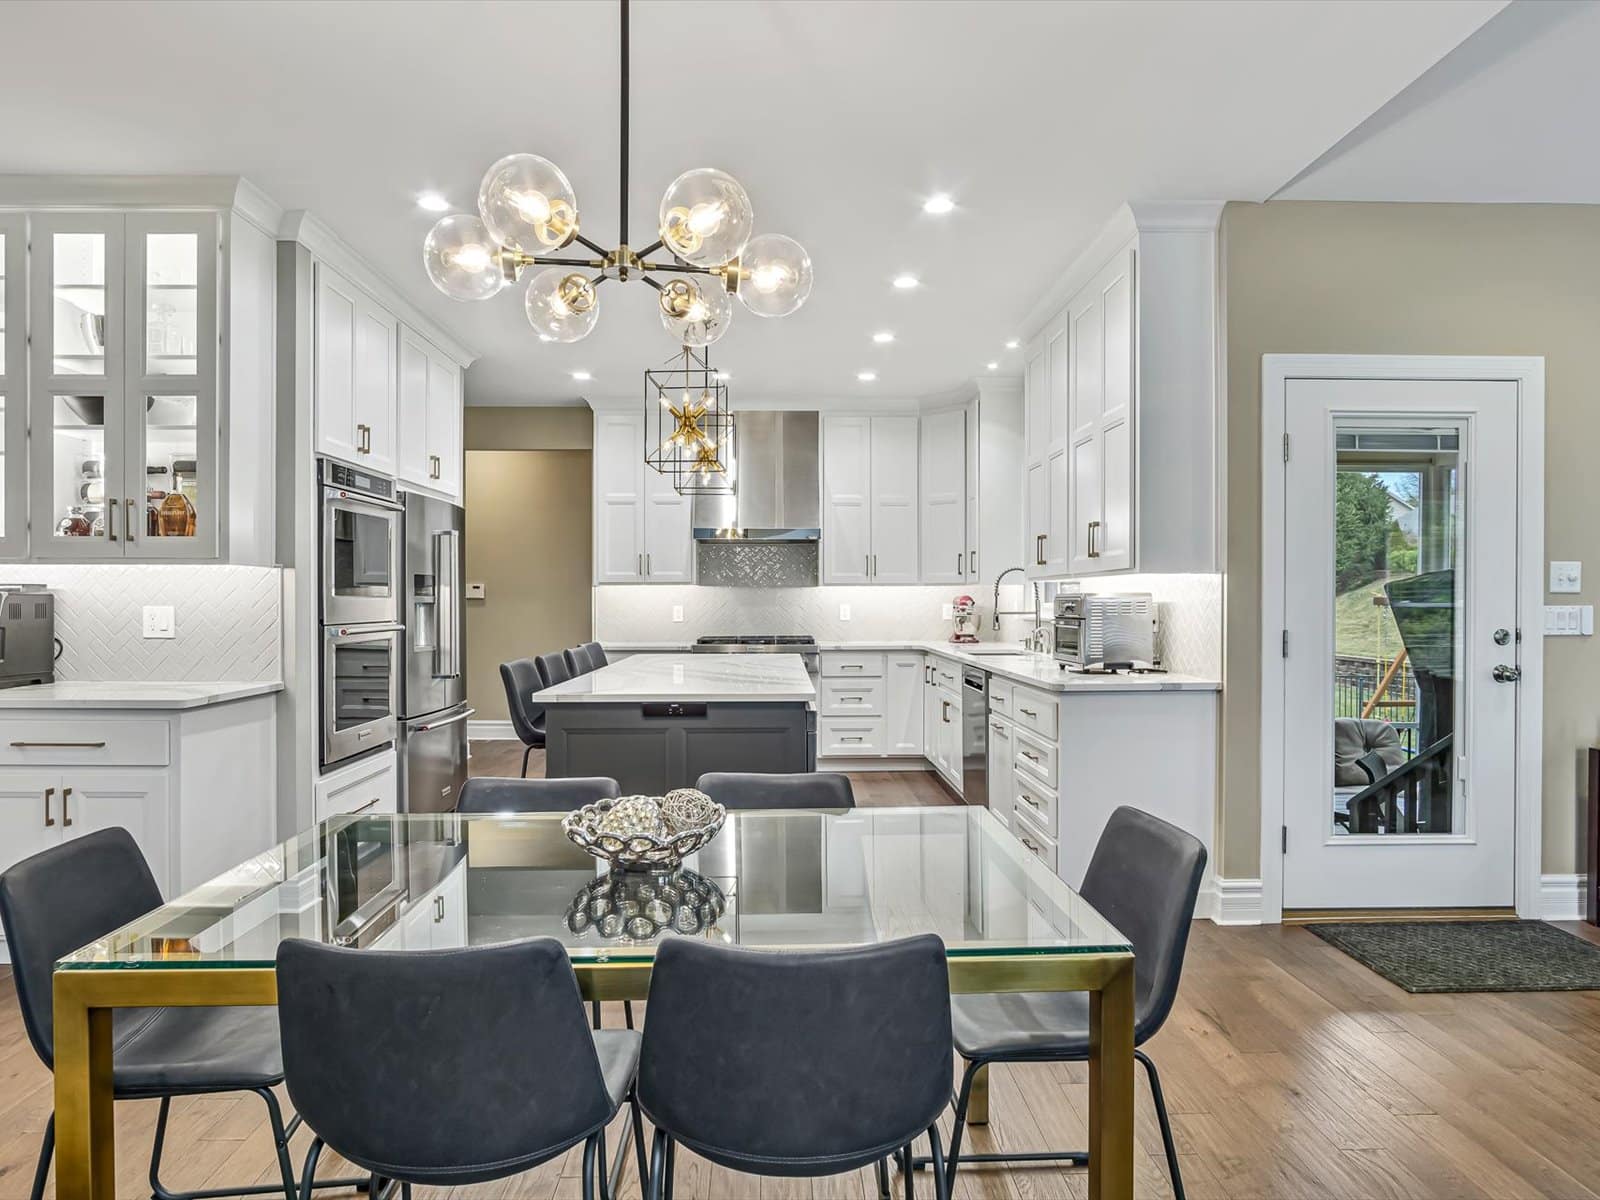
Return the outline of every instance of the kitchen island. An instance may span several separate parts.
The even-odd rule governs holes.
[[[675,787],[692,786],[701,774],[712,771],[797,772],[815,770],[816,689],[800,655],[719,656],[684,653],[635,656],[536,693],[532,700],[545,706],[547,778],[605,776],[616,779],[624,793],[662,794]]]

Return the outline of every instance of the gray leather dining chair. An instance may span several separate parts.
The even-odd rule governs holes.
[[[639,1102],[655,1128],[647,1200],[670,1200],[677,1145],[726,1168],[759,1175],[816,1178],[879,1165],[893,1155],[908,1167],[912,1140],[927,1135],[935,1165],[936,1196],[947,1200],[937,1120],[949,1102],[951,1043],[949,979],[944,945],[937,936],[923,935],[880,945],[835,951],[776,953],[735,948],[687,938],[667,938],[656,949],[638,1083]]]
[[[574,678],[591,672],[596,669],[596,664],[592,661],[586,646],[577,646],[563,650],[563,658],[569,674]]]
[[[554,652],[536,656],[534,660],[535,667],[542,689],[570,680],[574,674],[567,663],[564,652]]]
[[[281,943],[276,956],[283,1063],[289,1095],[314,1135],[304,1166],[308,1179],[325,1146],[382,1180],[399,1181],[408,1200],[412,1184],[451,1188],[500,1179],[531,1169],[583,1143],[582,1197],[607,1196],[605,1129],[625,1103],[633,1107],[636,1161],[644,1179],[645,1152],[635,1090],[641,1035],[627,1030],[589,1030],[578,986],[564,947],[551,937],[460,949],[401,952],[346,949],[294,938]]]
[[[603,777],[579,777],[555,779],[517,779],[501,777],[472,777],[461,788],[457,811],[467,814],[506,813],[566,813],[601,799],[616,798],[621,794],[617,780]]]
[[[514,732],[525,747],[521,773],[525,778],[532,749],[545,747],[545,719],[544,706],[534,703],[531,697],[544,686],[533,660],[524,658],[500,664],[500,673],[506,694],[508,711]]]
[[[301,1121],[298,1116],[286,1125],[273,1088],[284,1079],[276,1011],[258,1007],[176,1007],[114,1010],[112,1086],[114,1100],[159,1099],[148,1179],[156,1200],[198,1200],[207,1197],[279,1194],[297,1200],[288,1143]],[[48,1068],[54,1066],[53,973],[55,961],[162,906],[163,898],[142,852],[126,829],[114,827],[82,835],[23,860],[0,875],[0,912],[24,1028],[34,1050]],[[160,1170],[172,1097],[252,1091],[265,1103],[282,1183],[195,1192],[173,1192],[161,1182]],[[32,1200],[42,1199],[55,1144],[55,1113],[46,1123],[31,1192]],[[324,1180],[317,1187],[351,1187],[354,1180]]]
[[[589,641],[582,645],[589,658],[593,669],[598,669],[609,664],[608,658],[601,644],[597,641]]]
[[[695,787],[729,810],[772,809],[849,809],[855,806],[850,779],[844,774],[821,772],[783,774],[712,772],[700,775]]]
[[[1142,811],[1126,806],[1115,809],[1100,837],[1079,890],[1085,900],[1130,940],[1135,952],[1135,1047],[1141,1046],[1161,1028],[1175,1001],[1206,856],[1204,845],[1186,831]],[[960,1147],[973,1078],[980,1068],[996,1063],[1082,1062],[1088,1060],[1090,1047],[1090,1000],[1086,992],[962,995],[952,998],[954,1042],[965,1063],[957,1097],[947,1168],[952,1187],[959,1162],[1065,1161],[1085,1166],[1087,1152],[1018,1152],[961,1156]],[[1166,1102],[1154,1062],[1138,1048],[1134,1055],[1148,1074],[1175,1199],[1185,1198]]]

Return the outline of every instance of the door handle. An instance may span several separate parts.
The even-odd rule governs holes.
[[[118,500],[110,497],[107,502],[109,511],[106,527],[108,540],[114,542],[118,540],[116,532],[117,508]]]
[[[1520,666],[1497,664],[1492,671],[1492,676],[1495,681],[1505,683],[1514,683],[1519,681],[1522,673]]]
[[[653,569],[652,565],[651,554],[647,552],[645,556],[645,572],[647,576],[653,574]]]
[[[50,805],[51,799],[56,789],[53,787],[49,787],[44,790],[43,796],[44,802],[44,826],[49,827],[53,826],[57,823],[51,814]]]
[[[135,538],[133,531],[134,500],[130,498],[125,498],[124,505],[124,531],[125,539],[129,542],[133,542]]]
[[[69,786],[62,789],[62,823],[63,827],[68,827],[72,826],[73,822],[69,815],[68,808],[68,802],[73,789]]]

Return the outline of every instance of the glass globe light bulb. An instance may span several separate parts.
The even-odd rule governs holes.
[[[535,273],[529,283],[525,300],[525,309],[530,323],[543,339],[566,343],[576,342],[591,332],[598,320],[598,293],[589,280],[565,267],[549,266]]]
[[[530,254],[546,253],[569,244],[578,231],[577,201],[570,182],[556,165],[535,154],[513,154],[500,159],[487,170],[480,185],[478,204],[483,221],[499,243]]]
[[[733,312],[732,299],[720,282],[713,279],[695,281],[679,278],[671,281],[663,287],[660,299],[660,311],[663,327],[681,346],[702,347],[712,344],[724,334],[731,323]]]
[[[748,196],[739,182],[725,172],[712,168],[698,168],[681,174],[666,190],[659,209],[659,232],[664,245],[681,259],[693,265],[709,267],[720,266],[739,256],[750,236],[753,226],[753,213]]]
[[[791,314],[801,307],[809,295],[813,284],[813,271],[810,258],[802,246],[791,238],[777,234],[764,234],[750,239],[741,258],[741,280],[737,295],[751,312],[764,317],[779,317]]]
[[[470,214],[453,214],[440,219],[425,237],[423,260],[428,277],[440,291],[456,300],[482,300],[495,295],[507,283],[496,259],[497,246],[483,221]]]

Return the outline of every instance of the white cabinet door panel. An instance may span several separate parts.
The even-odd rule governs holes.
[[[923,707],[922,702],[924,660],[922,655],[890,653],[887,658],[886,685],[887,734],[885,753],[892,755],[920,756],[924,753]]]
[[[1071,332],[1067,321],[1062,321],[1045,332],[1045,354],[1049,396],[1049,443],[1054,447],[1071,434],[1070,402],[1072,359],[1070,351]]]
[[[593,462],[595,546],[595,583],[634,583],[643,577],[643,545],[644,513],[642,448],[643,414],[601,412],[596,414]]]
[[[164,893],[169,890],[172,880],[168,830],[169,775],[164,771],[79,771],[65,775],[61,795],[61,821],[64,840],[113,827],[125,827],[139,846]]]
[[[1070,550],[1072,490],[1076,480],[1076,464],[1067,448],[1061,448],[1052,452],[1046,467],[1048,527],[1044,545],[1045,570],[1058,573],[1066,567]]]
[[[824,499],[823,524],[824,584],[866,583],[870,577],[871,563],[872,527],[870,506],[872,421],[864,417],[825,417],[822,424],[822,456]]]
[[[374,470],[391,474],[395,471],[396,344],[398,325],[394,317],[363,296],[357,310],[354,414],[356,422],[358,461]]]
[[[399,346],[397,441],[397,468],[402,480],[422,486],[432,486],[429,436],[431,419],[429,395],[430,356],[428,347],[409,330],[401,330]]]
[[[677,492],[670,477],[642,464],[642,457],[638,467],[643,477],[645,494],[644,515],[644,579],[653,583],[689,583],[693,577],[693,555],[691,498]]]
[[[1042,460],[1048,449],[1051,438],[1050,394],[1048,368],[1043,342],[1039,340],[1030,344],[1026,351],[1024,374],[1025,448],[1027,461],[1031,463]]]
[[[0,871],[57,843],[63,834],[61,804],[62,776],[56,772],[37,772],[10,768],[0,774]]]
[[[916,583],[918,579],[918,418],[914,417],[874,417],[871,422],[871,550],[873,560],[872,583]]]
[[[1082,299],[1074,301],[1070,314],[1072,359],[1069,430],[1071,438],[1078,439],[1093,433],[1102,413],[1104,380],[1102,330],[1103,313],[1098,293],[1091,287]]]
[[[960,410],[928,414],[921,421],[920,469],[922,582],[926,583],[961,583],[966,581],[966,413]]]
[[[320,452],[356,462],[362,457],[357,453],[355,382],[359,293],[350,283],[320,263],[316,268],[314,376],[317,445]]]
[[[462,451],[464,439],[464,413],[461,388],[461,370],[455,363],[436,352],[428,360],[427,441],[432,461],[432,487],[459,500],[462,488]]]
[[[1132,567],[1133,452],[1130,421],[1123,420],[1104,428],[1102,435],[1102,467],[1104,478],[1101,505],[1100,525],[1096,531],[1093,561],[1097,570],[1114,570]]]

